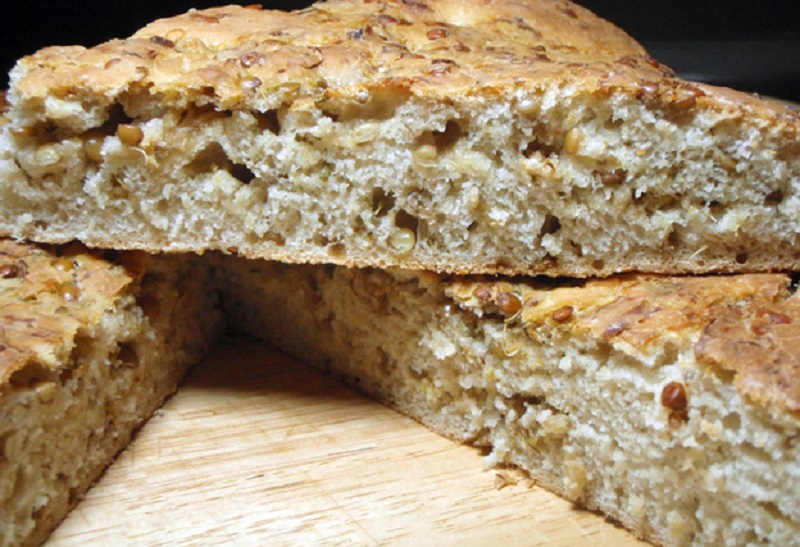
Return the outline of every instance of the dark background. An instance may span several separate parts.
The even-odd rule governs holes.
[[[755,0],[740,2],[716,0],[672,1],[640,0],[580,0],[581,4],[623,28],[645,45],[653,56],[670,66],[685,77],[800,102],[800,0]],[[133,3],[93,0],[35,1],[6,1],[0,16],[0,87],[6,88],[7,74],[15,59],[47,45],[94,45],[112,38],[128,36],[153,19],[178,14],[192,7],[201,8],[223,3],[199,0],[186,2],[149,0]],[[311,3],[307,0],[291,2],[265,0],[265,8],[300,8]]]

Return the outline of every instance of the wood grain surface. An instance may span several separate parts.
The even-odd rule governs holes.
[[[312,370],[254,341],[223,344],[212,357],[191,372],[181,389],[147,425],[54,534],[47,545],[276,545],[291,544],[404,545],[408,544],[599,545],[622,546],[640,544],[634,537],[595,514],[576,509],[569,503],[532,484],[524,476],[507,471],[483,469],[480,451],[450,442],[413,421],[361,396],[328,376]]]

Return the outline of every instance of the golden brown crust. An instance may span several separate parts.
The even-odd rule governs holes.
[[[89,252],[85,247],[74,245],[64,248],[59,256],[38,246],[0,239],[0,389],[13,381],[13,374],[32,362],[46,369],[57,370],[66,360],[73,346],[75,337],[80,330],[97,322],[105,311],[109,309],[125,288],[141,275],[144,256],[127,256],[127,266],[110,262]]]
[[[516,282],[454,281],[446,291],[463,305],[483,313],[505,315],[507,320],[519,322],[531,337],[538,338],[558,333],[576,337],[587,336],[597,341],[629,347],[640,353],[671,340],[679,347],[691,348],[699,364],[734,374],[734,384],[741,394],[758,404],[793,413],[800,413],[800,357],[796,349],[800,340],[800,299],[791,290],[789,277],[781,274],[752,274],[748,275],[706,277],[620,276],[603,280],[593,280],[573,286]],[[518,299],[519,307],[505,304],[512,298]]]
[[[796,112],[727,90],[689,84],[678,79],[625,33],[580,7],[563,0],[485,0],[478,2],[411,0],[331,0],[291,14],[230,6],[197,11],[152,23],[128,39],[111,41],[91,49],[79,47],[49,47],[21,60],[22,77],[15,82],[15,103],[36,112],[48,97],[81,102],[84,109],[103,108],[128,95],[141,93],[153,97],[162,108],[211,103],[222,109],[255,108],[262,110],[297,100],[362,100],[365,92],[388,90],[443,98],[455,95],[490,94],[513,88],[541,89],[555,82],[596,93],[624,89],[659,107],[680,109],[704,102],[715,108],[744,107],[771,118],[788,116],[796,120]]]
[[[745,307],[720,307],[719,312],[705,328],[702,336],[694,348],[698,360],[736,373],[735,383],[739,391],[755,401],[777,406],[800,414],[800,328],[800,301],[796,294],[786,300],[784,294],[772,299],[756,299]]]

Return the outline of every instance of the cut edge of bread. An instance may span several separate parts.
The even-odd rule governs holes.
[[[796,506],[798,431],[797,354],[781,344],[782,336],[797,330],[800,308],[785,275],[710,277],[635,276],[561,286],[552,281],[464,279],[451,280],[428,273],[297,266],[231,260],[225,263],[230,279],[227,298],[235,326],[269,341],[293,356],[340,376],[363,392],[416,419],[447,438],[491,448],[487,465],[521,467],[540,485],[584,507],[602,512],[642,538],[667,545],[792,542],[800,530],[800,515]],[[777,341],[745,361],[736,351],[756,344],[740,327],[761,332],[760,339]],[[762,375],[784,374],[769,386]],[[778,362],[783,371],[766,370]]]

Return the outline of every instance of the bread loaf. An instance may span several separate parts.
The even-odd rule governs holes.
[[[4,240],[0,242],[0,545],[35,545],[41,543],[130,439],[135,429],[147,419],[176,388],[188,365],[199,358],[211,345],[222,322],[215,290],[209,290],[207,270],[192,257],[147,257],[142,254],[121,254],[105,258],[76,245],[54,250]]]
[[[641,537],[665,545],[795,544],[800,534],[798,435],[800,424],[800,359],[797,348],[800,302],[787,276],[775,274],[705,277],[627,276],[581,282],[532,279],[501,280],[449,278],[427,273],[283,265],[237,259],[228,263],[230,319],[240,328],[262,337],[295,356],[345,377],[360,389],[455,440],[491,447],[488,464],[517,466],[529,472],[539,484],[587,508],[600,511]]]
[[[79,239],[94,246],[159,251],[203,251],[214,249],[283,261],[402,267],[452,272],[591,276],[631,270],[662,272],[755,271],[798,267],[800,152],[797,111],[731,90],[682,81],[621,30],[564,0],[497,0],[467,3],[457,0],[331,0],[291,14],[232,6],[191,12],[150,24],[131,37],[91,47],[50,47],[20,60],[11,73],[11,104],[0,139],[0,233],[56,243]]]
[[[0,235],[56,244],[78,240],[95,247],[158,252],[215,251],[310,265],[291,265],[215,255],[206,259],[121,254],[121,264],[80,248],[48,249],[4,240],[0,245],[0,456],[0,543],[39,543],[152,411],[174,389],[184,368],[212,342],[221,320],[215,296],[222,282],[233,326],[348,378],[363,390],[454,439],[491,447],[490,464],[519,466],[546,488],[612,517],[643,538],[666,544],[794,543],[800,534],[798,440],[800,401],[799,305],[790,276],[762,272],[797,270],[800,262],[800,115],[794,109],[737,92],[681,80],[622,31],[565,0],[331,0],[291,14],[229,5],[154,22],[131,37],[91,47],[50,47],[20,60],[12,72],[9,102],[0,121]],[[566,279],[475,277],[479,274],[542,274]],[[679,277],[710,272],[743,273],[716,277]],[[581,282],[579,278],[648,271]]]

